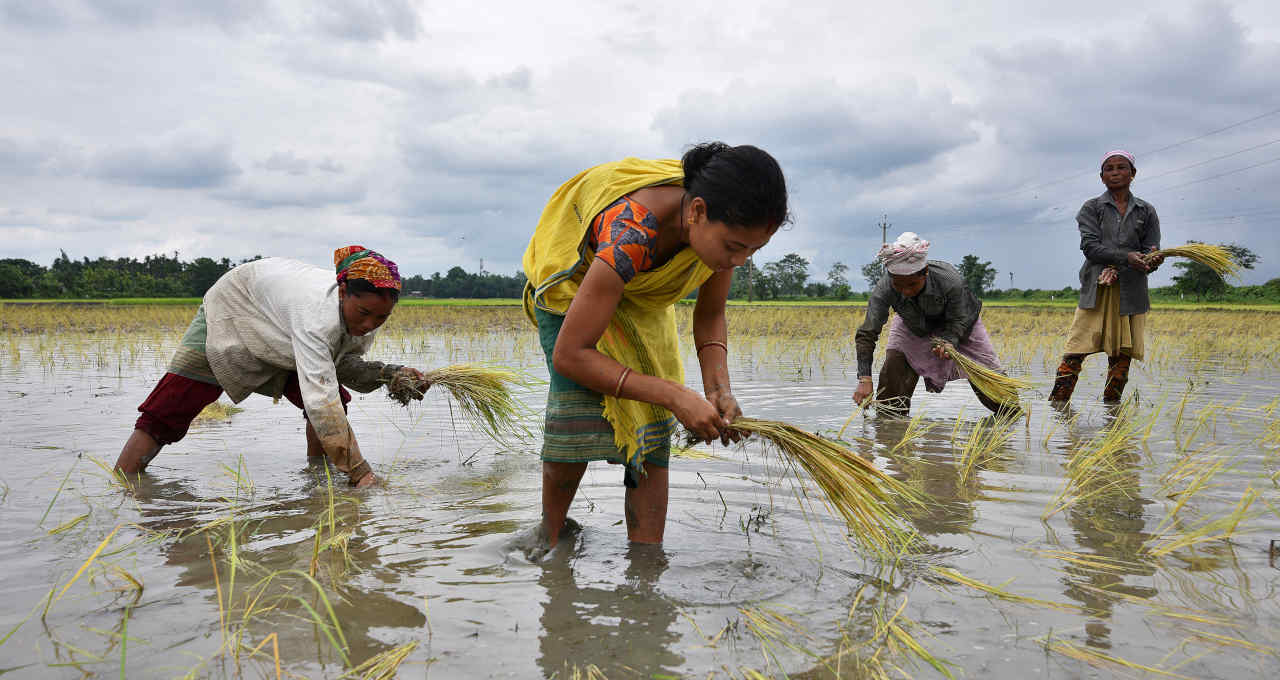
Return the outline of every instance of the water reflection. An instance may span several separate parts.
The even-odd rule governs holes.
[[[542,563],[543,571],[538,581],[546,594],[541,618],[540,655],[538,662],[546,678],[558,673],[564,678],[567,669],[594,664],[609,674],[605,661],[612,667],[632,669],[644,677],[666,674],[675,676],[685,658],[673,651],[681,637],[674,630],[678,615],[676,605],[659,591],[658,582],[671,561],[661,545],[630,545],[625,554],[625,582],[615,584],[606,576],[600,585],[581,585],[579,581],[589,578],[586,573],[575,573],[574,559],[580,555],[561,550],[554,551]],[[598,554],[584,559],[598,559]]]
[[[954,423],[943,420],[925,418],[914,420],[883,418],[875,422],[874,439],[881,453],[889,459],[889,473],[897,479],[922,492],[928,502],[905,508],[907,517],[922,535],[967,534],[978,518],[973,501],[980,496],[980,485],[976,473],[963,479],[950,438]]]
[[[303,572],[322,584],[346,642],[349,661],[353,666],[394,646],[373,637],[372,630],[403,629],[411,635],[426,629],[426,617],[418,607],[399,601],[384,591],[359,588],[357,575],[372,574],[374,585],[399,580],[400,574],[388,574],[376,547],[367,544],[361,522],[366,495],[334,488],[332,530],[329,525],[330,499],[323,471],[308,470],[310,488],[287,498],[274,491],[265,502],[251,496],[234,501],[201,496],[185,481],[156,482],[146,476],[132,491],[141,516],[140,527],[170,535],[158,543],[166,565],[180,569],[174,585],[198,588],[214,611],[225,610],[227,626],[248,617],[250,636],[255,642],[276,632],[283,661],[313,663],[318,659],[331,663],[340,662],[320,630],[313,626],[302,600],[329,619]],[[231,592],[232,530],[235,534],[236,575],[235,592]],[[212,635],[222,625],[216,617],[203,626]],[[210,546],[219,572],[214,574]]]
[[[1082,605],[1090,615],[1085,624],[1086,644],[1097,649],[1110,649],[1112,632],[1110,623],[1116,603],[1128,597],[1147,599],[1155,597],[1159,591],[1153,587],[1126,582],[1129,577],[1152,577],[1157,568],[1145,558],[1143,546],[1152,536],[1146,529],[1145,507],[1153,502],[1142,496],[1140,442],[1130,440],[1125,447],[1110,457],[1106,474],[1080,488],[1074,503],[1065,512],[1080,554],[1102,558],[1087,564],[1064,560],[1064,595]],[[1110,407],[1105,413],[1101,427],[1094,431],[1081,426],[1077,417],[1066,417],[1066,437],[1070,444],[1071,456],[1081,455],[1082,450],[1111,431],[1124,432],[1134,414],[1130,409]]]

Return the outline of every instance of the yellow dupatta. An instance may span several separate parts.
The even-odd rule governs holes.
[[[647,160],[630,158],[590,168],[566,182],[554,193],[543,212],[522,261],[528,281],[523,295],[526,314],[535,324],[534,307],[563,317],[594,257],[585,237],[592,219],[621,196],[649,186],[681,184],[684,176],[679,159]],[[659,268],[638,274],[625,286],[622,298],[609,325],[597,344],[597,349],[632,370],[683,384],[684,376],[675,321],[674,304],[704,283],[714,273],[687,246]],[[603,395],[603,415],[613,427],[615,443],[626,455],[627,464],[638,467],[647,451],[666,440],[675,421],[668,409],[656,405]]]

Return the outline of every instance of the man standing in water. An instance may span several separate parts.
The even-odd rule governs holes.
[[[892,309],[897,315],[893,318],[876,394],[878,413],[903,416],[909,412],[912,396],[920,378],[924,378],[927,392],[941,392],[947,382],[967,378],[947,353],[957,350],[992,370],[1001,371],[996,351],[980,318],[981,302],[968,288],[959,272],[949,263],[927,259],[930,243],[913,232],[904,232],[892,243],[883,245],[878,256],[887,270],[871,292],[864,321],[855,334],[859,384],[853,395],[854,403],[863,404],[873,393],[872,366],[876,343]],[[1011,414],[1017,407],[1003,405],[985,395],[971,382],[973,390],[982,404],[996,414]]]
[[[1081,293],[1049,401],[1064,404],[1071,399],[1085,357],[1096,352],[1106,352],[1109,366],[1102,400],[1113,404],[1120,401],[1127,381],[1131,360],[1144,358],[1145,317],[1150,308],[1147,278],[1163,261],[1163,256],[1146,255],[1160,248],[1160,222],[1154,206],[1132,194],[1129,188],[1137,172],[1132,153],[1118,149],[1105,153],[1099,175],[1107,191],[1085,202],[1077,215],[1081,249],[1086,259],[1080,270]]]

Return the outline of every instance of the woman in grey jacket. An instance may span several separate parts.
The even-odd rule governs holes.
[[[1049,401],[1066,403],[1072,395],[1085,357],[1098,351],[1108,354],[1108,372],[1103,394],[1104,402],[1119,402],[1127,382],[1131,359],[1143,359],[1145,318],[1150,307],[1147,277],[1163,261],[1163,257],[1147,255],[1160,247],[1160,222],[1154,206],[1132,194],[1129,187],[1137,171],[1133,155],[1124,150],[1113,150],[1104,155],[1099,175],[1107,191],[1084,203],[1077,216],[1081,247],[1086,259],[1080,271],[1081,294]]]

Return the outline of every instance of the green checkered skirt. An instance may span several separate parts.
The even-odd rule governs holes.
[[[553,368],[552,355],[564,318],[535,308],[540,341],[545,354],[550,379],[546,410],[543,447],[541,453],[542,461],[576,463],[603,460],[624,464],[626,459],[623,451],[615,445],[613,427],[603,416],[602,396],[557,373]],[[674,429],[674,419],[670,422],[657,424],[643,435],[641,442],[644,461],[660,467],[668,467],[670,451],[670,437]]]

